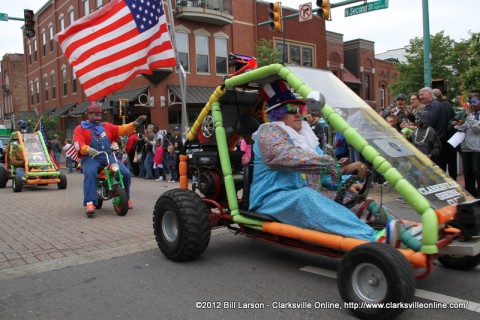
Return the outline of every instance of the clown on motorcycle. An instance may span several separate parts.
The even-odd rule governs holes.
[[[83,191],[84,189],[84,197],[83,204],[86,208],[86,214],[90,216],[95,213],[97,202],[97,173],[99,166],[107,166],[107,159],[105,153],[97,154],[102,151],[107,151],[110,162],[114,161],[111,151],[111,146],[112,142],[117,141],[120,136],[127,136],[134,132],[136,127],[145,121],[147,115],[142,115],[134,121],[130,123],[118,126],[106,122],[102,122],[102,115],[105,113],[97,103],[93,102],[89,107],[87,112],[88,120],[82,122],[75,128],[73,136],[74,145],[81,160],[82,169],[84,176]],[[128,198],[128,205],[129,209],[134,209],[130,198],[130,193],[131,175],[129,170],[125,167],[121,161],[117,161],[123,177],[123,181]]]

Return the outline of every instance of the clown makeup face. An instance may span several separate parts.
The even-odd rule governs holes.
[[[98,126],[99,125],[102,123],[102,113],[89,113],[89,122],[94,124]]]

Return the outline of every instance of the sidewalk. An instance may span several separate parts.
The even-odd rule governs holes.
[[[158,182],[133,178],[131,191],[134,208],[124,217],[116,216],[111,200],[105,202],[102,209],[98,209],[94,217],[89,219],[85,215],[82,203],[83,193],[82,189],[83,175],[77,173],[67,174],[68,186],[66,190],[59,190],[56,185],[24,187],[22,192],[13,193],[10,180],[5,189],[0,189],[0,203],[2,207],[0,215],[0,280],[14,276],[29,274],[36,268],[53,268],[57,265],[66,266],[95,261],[103,257],[121,256],[133,250],[139,251],[155,248],[152,224],[152,213],[156,200],[164,191],[178,187],[178,183]]]

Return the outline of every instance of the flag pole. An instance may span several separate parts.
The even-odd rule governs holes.
[[[187,113],[186,108],[186,98],[187,82],[186,73],[182,65],[181,65],[177,50],[175,34],[175,25],[171,6],[173,1],[168,1],[168,14],[170,25],[169,31],[175,56],[176,62],[176,67],[179,78],[179,82],[181,95],[182,104],[181,109],[181,134],[182,142],[185,143],[186,137],[186,129],[188,125]]]
[[[41,115],[35,126],[33,130],[33,132],[35,132],[39,124],[43,117],[43,115]]]

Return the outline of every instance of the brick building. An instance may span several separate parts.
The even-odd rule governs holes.
[[[393,79],[392,64],[375,60],[373,42],[360,39],[343,43],[343,35],[325,31],[325,21],[315,16],[308,22],[299,23],[297,18],[284,19],[285,34],[269,30],[268,25],[257,25],[268,20],[268,2],[249,0],[201,0],[197,1],[169,0],[163,3],[172,5],[175,35],[179,59],[184,67],[187,75],[187,90],[186,99],[189,124],[193,121],[217,85],[221,84],[228,73],[228,52],[254,56],[256,42],[262,38],[272,39],[285,58],[285,62],[331,70],[351,88],[371,104],[380,106],[392,99],[387,86]],[[57,116],[61,118],[60,129],[66,138],[71,137],[75,126],[82,120],[89,103],[59,46],[53,39],[54,35],[82,17],[106,5],[109,0],[49,0],[35,15],[36,37],[24,39],[24,62],[26,73],[24,96],[26,109],[30,111],[38,110],[39,114]],[[158,124],[160,128],[171,130],[181,123],[180,115],[181,99],[178,73],[174,67],[155,71],[151,76],[139,75],[121,89],[105,97],[102,107],[109,110],[110,102],[122,98],[129,99],[127,123],[141,114],[147,114],[150,122]],[[121,119],[109,112],[104,120],[115,123],[122,123]],[[283,16],[299,12],[293,9],[284,8]],[[382,77],[377,75],[381,65]]]
[[[0,62],[1,66],[0,89],[0,124],[5,125],[6,128],[14,128],[17,120],[21,117],[22,113],[29,111],[25,95],[26,89],[25,65],[24,54],[14,53],[12,54],[5,54]]]

